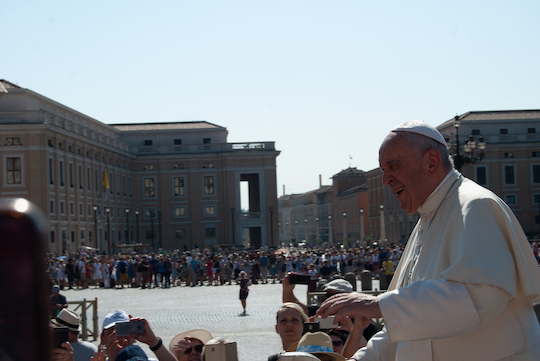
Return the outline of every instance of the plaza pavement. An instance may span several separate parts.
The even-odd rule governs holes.
[[[77,301],[98,299],[98,323],[100,331],[104,316],[115,309],[121,309],[135,317],[143,317],[147,319],[155,334],[163,339],[164,345],[168,346],[173,337],[182,332],[199,328],[207,330],[215,337],[223,337],[237,342],[239,361],[266,361],[268,356],[281,351],[281,340],[275,331],[276,313],[282,302],[282,287],[280,283],[274,283],[251,285],[247,305],[247,315],[242,315],[242,309],[239,297],[239,286],[235,285],[184,287],[172,287],[168,289],[145,289],[135,288],[113,289],[100,289],[90,288],[82,290],[62,290],[68,301]],[[306,302],[307,285],[296,285],[295,293],[301,302]],[[145,345],[141,345],[150,357],[155,357]],[[89,316],[89,327],[91,327],[91,310]],[[99,338],[95,342],[88,340],[98,346]],[[74,305],[70,305],[70,309],[74,309]],[[359,290],[361,285],[358,280]],[[378,283],[372,286],[378,287]]]

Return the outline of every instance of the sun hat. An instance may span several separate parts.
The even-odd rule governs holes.
[[[296,351],[299,352],[308,352],[317,356],[318,354],[330,356],[334,361],[341,361],[346,360],[341,354],[333,352],[332,343],[330,336],[323,332],[317,332],[313,333],[309,332],[302,336],[298,344]]]
[[[278,361],[315,361],[320,359],[310,353],[304,352],[286,352],[280,355]]]
[[[80,319],[78,315],[74,312],[70,310],[63,308],[60,312],[56,317],[56,323],[60,325],[65,326],[71,331],[77,332],[81,330],[80,321]]]
[[[125,311],[119,310],[115,310],[106,315],[105,320],[104,318],[102,329],[104,330],[114,326],[118,322],[129,322],[129,316]]]
[[[348,293],[353,292],[353,288],[349,281],[348,281],[344,279],[336,279],[328,283],[323,286],[323,291],[333,291],[341,293]]]
[[[114,360],[119,361],[147,361],[148,359],[147,355],[144,352],[140,346],[136,345],[130,345],[121,350],[117,355],[116,359]]]
[[[397,126],[390,131],[393,132],[407,132],[419,134],[425,136],[434,140],[442,144],[447,147],[447,144],[442,134],[434,127],[422,121],[418,120],[412,120],[403,123]]]
[[[171,341],[169,345],[169,351],[173,351],[174,346],[180,341],[187,337],[191,339],[196,339],[202,342],[203,345],[213,339],[213,337],[208,331],[201,329],[195,329],[193,330],[187,331],[179,334],[174,337]]]

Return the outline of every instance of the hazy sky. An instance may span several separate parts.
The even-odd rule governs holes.
[[[329,177],[350,166],[367,171],[378,166],[378,147],[390,128],[406,120],[419,119],[436,126],[458,114],[473,110],[540,109],[540,1],[515,1],[406,1],[346,0],[324,1],[202,0],[180,1],[18,1],[0,0],[1,28],[0,77],[41,94],[105,123],[129,123],[203,120],[226,127],[229,132],[229,142],[274,141],[281,154],[278,158],[278,196],[282,195],[284,184],[288,193],[299,193],[318,188],[320,173],[324,184],[331,184]]]

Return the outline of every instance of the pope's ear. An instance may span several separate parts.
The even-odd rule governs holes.
[[[441,157],[439,153],[439,152],[434,149],[430,149],[432,150],[427,151],[424,156],[425,158],[427,169],[429,175],[433,175],[438,171],[441,166]]]

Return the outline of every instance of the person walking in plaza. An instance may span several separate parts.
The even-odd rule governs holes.
[[[384,318],[385,328],[372,337],[367,346],[357,351],[352,358],[358,360],[458,360],[462,361],[495,360],[503,361],[540,360],[540,327],[532,303],[540,301],[540,271],[524,232],[511,209],[495,194],[461,175],[453,166],[444,137],[433,127],[419,121],[409,121],[393,129],[383,142],[378,152],[383,183],[388,186],[405,212],[411,216],[418,211],[420,218],[410,236],[387,293],[376,296],[359,293],[341,294],[326,300],[317,312],[318,316],[336,315],[335,322],[347,318]]]
[[[245,271],[241,271],[239,275],[239,279],[237,281],[240,287],[239,298],[241,302],[243,309],[243,315],[246,315],[246,301],[249,294],[249,289],[248,287],[250,283],[249,279],[246,278],[246,274],[247,275]]]

